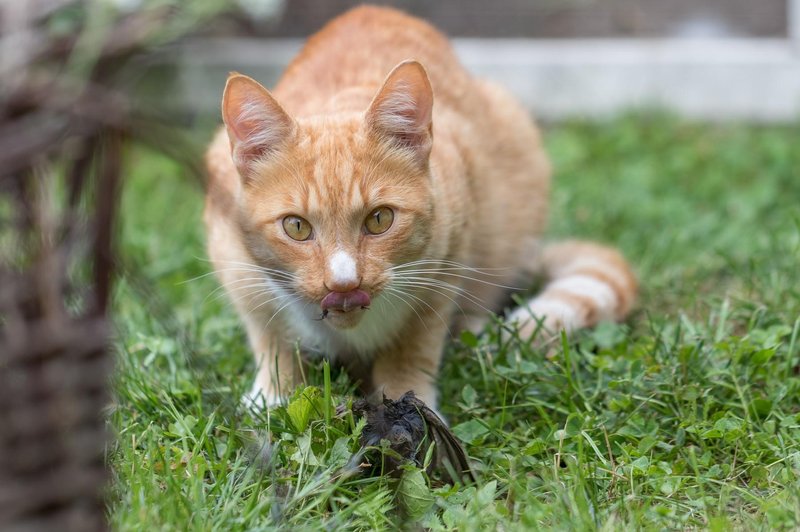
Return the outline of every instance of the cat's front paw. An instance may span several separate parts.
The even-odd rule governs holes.
[[[538,345],[549,345],[557,340],[562,330],[571,330],[571,324],[569,310],[557,305],[552,305],[534,298],[525,306],[517,308],[508,315],[506,321],[511,327],[516,329],[519,338],[524,341],[532,341]],[[506,340],[510,339],[511,333],[505,330],[504,335]]]
[[[241,400],[244,406],[256,413],[261,412],[282,405],[285,401],[285,397],[278,394],[263,390],[261,386],[255,381],[249,392],[243,395]]]

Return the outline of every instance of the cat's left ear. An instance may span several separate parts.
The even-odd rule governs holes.
[[[397,65],[388,76],[383,86],[373,100],[366,114],[366,119],[368,127],[382,137],[401,147],[413,150],[417,158],[422,162],[427,162],[432,144],[432,119],[433,91],[424,67],[418,61],[408,60]]]

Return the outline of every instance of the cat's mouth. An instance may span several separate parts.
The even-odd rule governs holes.
[[[363,312],[368,309],[371,302],[371,297],[367,292],[361,289],[355,289],[345,292],[339,292],[331,291],[323,298],[320,304],[321,308],[321,314],[320,318],[336,328],[352,328],[359,322]]]
[[[321,302],[321,306],[323,313],[330,312],[338,312],[347,313],[353,310],[368,308],[371,301],[370,295],[365,291],[361,289],[356,289],[345,292],[330,291]]]

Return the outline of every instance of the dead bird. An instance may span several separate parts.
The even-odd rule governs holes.
[[[442,419],[422,401],[416,398],[414,392],[408,391],[396,401],[383,396],[382,400],[359,399],[353,405],[353,413],[367,421],[361,436],[361,444],[366,447],[378,447],[382,440],[387,440],[392,453],[385,453],[383,459],[384,471],[394,475],[401,472],[400,466],[410,463],[420,467],[430,444],[435,443],[434,458],[428,468],[428,474],[438,470],[454,483],[476,482],[470,467],[464,449]]]

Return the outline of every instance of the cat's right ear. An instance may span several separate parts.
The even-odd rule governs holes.
[[[242,176],[246,177],[253,162],[262,158],[281,147],[294,132],[296,123],[283,109],[266,88],[251,78],[237,73],[232,73],[227,80],[222,101],[222,114],[231,144],[233,160]]]

